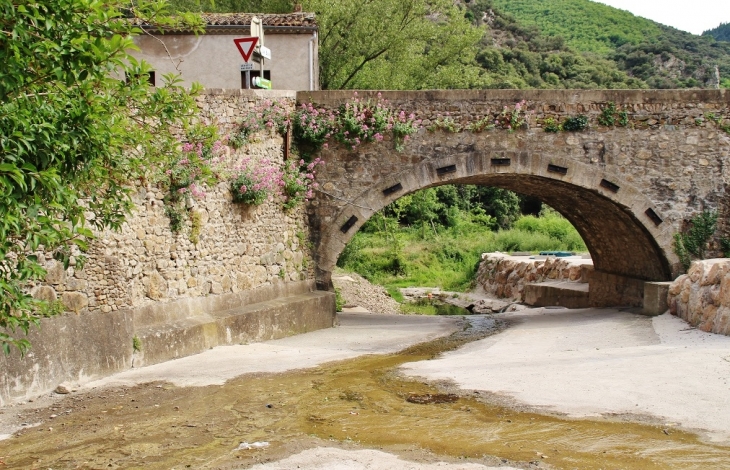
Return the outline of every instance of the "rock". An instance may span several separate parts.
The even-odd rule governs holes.
[[[59,394],[67,394],[71,393],[71,392],[70,388],[66,385],[64,384],[60,384],[54,389],[54,393]]]
[[[62,301],[67,310],[72,311],[78,314],[81,310],[85,308],[89,305],[89,301],[87,296],[81,293],[75,292],[65,292],[62,296]]]
[[[47,286],[38,286],[31,291],[31,295],[36,299],[42,300],[50,302],[57,300],[57,294],[54,288]]]
[[[65,280],[65,271],[62,263],[54,260],[49,262],[46,266],[46,275],[45,282],[55,285],[62,284]]]
[[[167,281],[163,277],[159,272],[155,271],[148,277],[149,283],[147,287],[147,296],[154,300],[159,300],[165,297],[168,289]]]

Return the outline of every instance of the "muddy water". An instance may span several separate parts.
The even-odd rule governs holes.
[[[427,343],[391,356],[373,356],[331,364],[313,369],[282,374],[241,377],[222,386],[199,388],[177,388],[168,384],[148,384],[132,388],[117,388],[80,396],[71,396],[47,408],[22,416],[23,421],[42,424],[22,431],[19,436],[0,443],[0,469],[9,468],[238,468],[281,457],[309,447],[339,442],[396,451],[419,448],[450,458],[468,458],[474,462],[495,462],[494,457],[513,464],[570,469],[664,469],[669,468],[730,469],[730,448],[703,443],[694,435],[662,426],[600,420],[574,420],[519,411],[490,404],[471,395],[456,397],[423,382],[400,378],[394,371],[402,363],[423,360],[479,337],[479,333],[463,332],[448,338]],[[270,447],[253,450],[235,450],[241,442],[269,441]]]

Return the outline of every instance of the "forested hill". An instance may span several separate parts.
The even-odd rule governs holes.
[[[703,36],[710,36],[720,41],[730,41],[730,23],[721,23],[718,27],[707,31],[703,32]]]
[[[710,87],[717,85],[716,66],[722,78],[730,78],[730,44],[718,41],[710,36],[697,36],[635,16],[631,13],[588,0],[493,0],[494,7],[512,15],[521,24],[537,26],[544,34],[562,36],[568,45],[584,52],[598,54],[614,61],[619,68],[644,81],[652,88]]]
[[[316,12],[320,28],[320,72],[322,88],[401,89],[454,88],[663,88],[716,87],[719,74],[721,86],[730,87],[730,42],[718,41],[712,35],[698,36],[680,31],[590,0],[369,0],[259,0],[170,0],[179,10],[206,11],[253,11],[279,13],[292,11],[295,3],[300,3],[305,11]]]

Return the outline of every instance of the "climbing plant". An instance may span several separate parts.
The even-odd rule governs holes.
[[[704,259],[708,244],[716,229],[718,215],[716,211],[705,210],[691,219],[689,229],[684,233],[676,233],[674,236],[674,249],[682,264],[685,270],[689,269],[692,259]]]

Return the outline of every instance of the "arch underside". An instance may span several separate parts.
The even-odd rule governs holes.
[[[489,173],[452,178],[404,191],[399,197],[419,190],[446,184],[471,184],[498,187],[537,198],[555,209],[568,219],[578,231],[591,254],[596,271],[647,281],[667,281],[673,279],[673,267],[666,256],[670,247],[660,245],[646,226],[652,223],[644,213],[637,214],[629,207],[619,204],[598,191],[569,182],[543,176],[520,173]],[[327,256],[331,261],[318,267],[322,285],[328,285],[331,270],[341,249]],[[395,199],[390,198],[371,210],[368,215],[362,213],[357,226],[361,226],[373,213]],[[379,185],[375,185],[363,194],[363,200],[371,199],[367,194],[380,193]],[[354,229],[345,236],[345,243],[356,233]],[[642,222],[637,217],[647,219]],[[349,214],[348,209],[342,212]]]
[[[555,209],[567,218],[576,228],[590,251],[596,270],[607,273],[650,281],[664,281],[672,279],[672,269],[663,251],[654,238],[630,210],[617,204],[596,191],[592,191],[563,181],[531,175],[517,174],[492,174],[475,176],[447,182],[451,184],[473,184],[499,187],[539,199]]]

